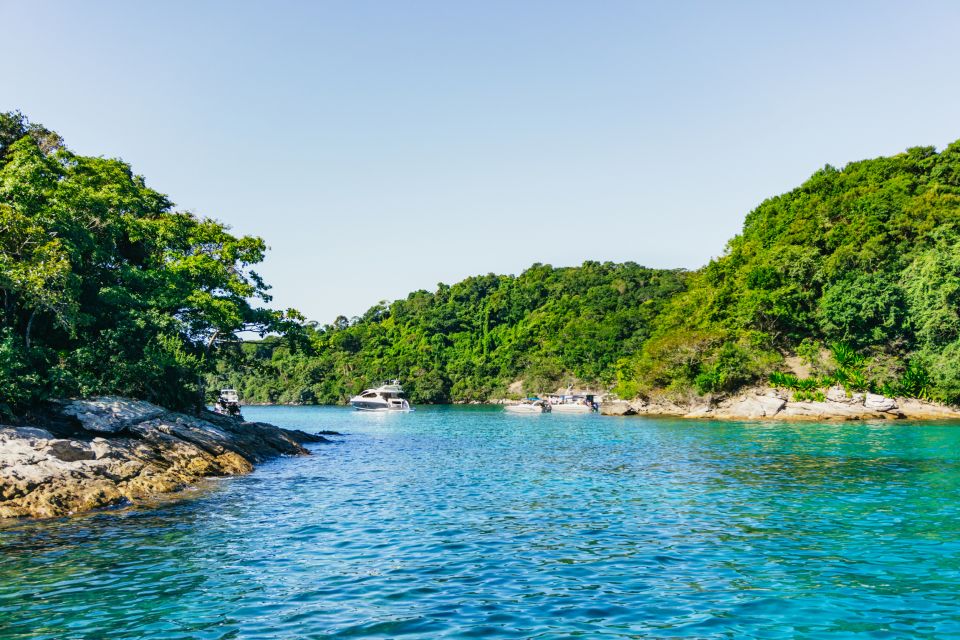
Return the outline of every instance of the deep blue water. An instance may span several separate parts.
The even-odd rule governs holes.
[[[494,408],[427,408],[405,415],[362,414],[342,408],[245,408],[246,417],[309,430],[333,429],[347,433],[334,444],[313,446],[313,457],[272,460],[248,476],[216,481],[190,498],[150,509],[128,509],[57,521],[8,523],[0,527],[0,638],[529,638],[816,638],[960,638],[960,424],[739,424],[590,416],[510,416]]]

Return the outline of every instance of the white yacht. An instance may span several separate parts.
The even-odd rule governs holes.
[[[368,389],[350,399],[350,403],[355,409],[363,411],[404,412],[414,411],[408,401],[402,397],[403,391],[398,380],[391,380],[376,388]]]
[[[591,413],[595,410],[591,406],[577,403],[559,403],[553,405],[553,411],[559,413]]]
[[[213,407],[214,412],[223,415],[241,417],[240,400],[237,391],[233,389],[221,389],[217,400]]]
[[[575,395],[550,395],[548,400],[552,406],[554,412],[565,413],[590,413],[597,410],[593,396]]]
[[[504,405],[504,411],[514,413],[549,413],[552,409],[551,405],[538,398],[528,398],[516,404],[512,404]]]

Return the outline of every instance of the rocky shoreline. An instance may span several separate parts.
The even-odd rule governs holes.
[[[629,401],[616,400],[603,402],[599,411],[604,415],[615,416],[645,415],[670,416],[696,419],[814,421],[899,419],[922,420],[960,419],[960,412],[955,408],[911,398],[892,398],[870,393],[849,393],[839,386],[827,390],[824,401],[793,401],[789,392],[781,389],[759,388],[750,389],[726,398],[687,403],[639,400]]]
[[[56,517],[130,503],[153,496],[177,492],[206,477],[238,475],[250,472],[255,464],[274,456],[310,454],[303,444],[329,441],[321,436],[223,416],[207,411],[198,416],[169,411],[151,403],[114,397],[56,402],[21,426],[0,426],[0,517]]]

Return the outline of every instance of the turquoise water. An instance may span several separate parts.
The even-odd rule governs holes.
[[[510,416],[490,408],[428,408],[406,415],[361,414],[340,408],[245,408],[246,417],[309,430],[333,429],[349,433],[335,444],[314,446],[314,456],[271,461],[249,476],[217,481],[191,499],[157,507],[107,512],[69,520],[0,526],[0,637],[6,638],[554,638],[781,638],[810,637],[943,638],[960,636],[960,425],[902,423],[823,425],[734,424],[591,416]]]

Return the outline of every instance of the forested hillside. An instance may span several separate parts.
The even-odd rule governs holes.
[[[176,211],[165,196],[151,189],[123,161],[77,155],[67,149],[58,135],[14,112],[0,116],[0,417],[20,412],[46,398],[115,393],[147,399],[176,409],[201,406],[204,376],[212,366],[220,343],[234,341],[237,330],[281,332],[297,324],[296,317],[253,306],[252,301],[268,301],[267,287],[249,267],[262,259],[266,246],[261,238],[232,236],[221,223]]]
[[[851,163],[841,170],[826,166],[794,191],[765,201],[747,216],[742,234],[729,241],[725,254],[691,277],[687,290],[675,298],[656,320],[652,338],[622,366],[622,394],[650,394],[665,389],[674,393],[729,391],[784,368],[783,358],[797,353],[812,375],[800,386],[811,390],[834,381],[854,388],[933,398],[953,402],[960,401],[960,197],[960,143],[954,143],[940,153],[929,147],[914,148],[895,156]],[[776,377],[774,381],[795,387],[798,381]]]
[[[518,276],[488,275],[469,278],[452,286],[440,285],[435,292],[416,291],[403,300],[373,307],[359,319],[340,318],[332,325],[307,327],[306,341],[272,339],[245,345],[245,359],[223,363],[212,384],[236,387],[247,402],[341,402],[365,387],[388,378],[401,378],[415,403],[481,400],[506,394],[509,384],[522,379],[525,392],[538,392],[577,382],[605,386],[615,383],[617,361],[637,353],[650,334],[651,323],[668,300],[683,289],[686,272],[648,269],[637,265],[588,262],[577,268],[560,268],[537,264]]]
[[[538,263],[518,276],[486,274],[375,306],[360,318],[339,318],[331,325],[303,324],[296,311],[276,312],[257,306],[269,300],[268,288],[251,268],[265,256],[264,240],[234,235],[216,221],[176,211],[167,197],[153,190],[122,161],[77,155],[66,148],[57,134],[15,113],[0,114],[0,414],[13,414],[49,397],[117,393],[151,400],[170,407],[198,406],[210,386],[234,386],[249,402],[341,402],[360,389],[388,378],[400,377],[416,403],[481,400],[504,395],[517,382],[527,394],[573,384],[613,389],[623,397],[725,394],[748,384],[772,382],[810,395],[830,384],[960,403],[960,142],[941,151],[921,146],[895,156],[851,163],[842,169],[826,166],[794,191],[767,200],[747,216],[742,233],[730,241],[723,255],[694,273],[597,262],[559,269]],[[236,335],[251,330],[269,338],[241,344]]]
[[[849,388],[959,402],[960,391],[960,142],[940,152],[925,146],[895,156],[851,163],[842,170],[827,166],[793,191],[767,200],[747,216],[742,234],[732,239],[723,255],[695,273],[650,270],[638,266],[591,263],[565,270],[536,265],[518,277],[486,275],[371,309],[364,317],[310,330],[309,343],[297,353],[276,339],[247,347],[248,357],[240,368],[223,369],[216,382],[238,386],[248,401],[335,402],[381,377],[402,377],[420,403],[489,398],[503,394],[511,382],[522,378],[526,392],[550,389],[575,381],[612,388],[624,397],[665,395],[678,398],[731,392],[747,384],[773,382],[810,394],[836,382]]]

